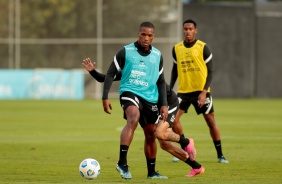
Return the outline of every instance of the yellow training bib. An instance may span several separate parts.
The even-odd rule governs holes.
[[[205,43],[199,40],[197,40],[195,44],[190,48],[186,48],[184,45],[183,41],[175,45],[175,51],[177,63],[178,77],[178,92],[181,93],[188,93],[198,91],[202,91],[206,82],[207,74],[207,67],[203,57],[203,52],[205,44]],[[207,90],[210,91],[210,88]]]

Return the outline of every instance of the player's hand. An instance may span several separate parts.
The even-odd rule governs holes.
[[[203,90],[198,97],[198,105],[201,109],[202,108],[206,101],[206,95],[207,91],[205,90]]]
[[[87,58],[83,60],[82,64],[87,71],[89,72],[95,70],[96,66],[96,63],[94,62],[92,63],[90,59],[91,58]]]
[[[112,106],[110,101],[107,99],[105,100],[103,100],[103,104],[104,112],[109,113],[107,114],[111,114],[111,111],[110,113],[109,109],[112,110]]]
[[[161,116],[164,122],[165,122],[168,116],[168,110],[167,106],[161,106],[160,111]]]

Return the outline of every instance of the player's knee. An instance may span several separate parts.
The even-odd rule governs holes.
[[[134,119],[128,119],[127,122],[126,126],[131,129],[134,130],[137,128],[138,124],[138,119],[137,121]]]
[[[157,129],[155,132],[155,137],[159,140],[165,140],[165,138],[163,132],[162,132]]]
[[[153,133],[155,132],[145,131],[144,130],[145,140],[147,142],[154,142],[156,138],[155,134]]]
[[[156,130],[155,135],[155,137],[158,139],[160,139],[160,136],[158,132]]]
[[[157,141],[156,140],[155,136],[145,136],[145,143],[148,144],[153,144]]]

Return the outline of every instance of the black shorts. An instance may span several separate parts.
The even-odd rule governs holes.
[[[166,121],[169,123],[170,127],[174,126],[173,125],[173,123],[175,119],[177,112],[179,108],[179,105],[177,101],[173,104],[169,104],[168,111],[168,116]]]
[[[143,127],[147,124],[155,124],[158,118],[159,112],[159,110],[157,104],[148,102],[142,98],[130,92],[123,92],[120,96],[120,104],[124,111],[129,106],[134,105],[139,108],[140,114],[139,124]],[[126,116],[125,112],[124,115],[124,119],[127,119]]]
[[[206,97],[206,101],[204,106],[201,107],[203,108],[199,108],[198,103],[198,97],[201,92],[199,90],[198,92],[186,93],[179,93],[177,94],[179,101],[179,109],[184,110],[186,114],[187,113],[189,108],[192,103],[198,115],[199,114],[208,114],[214,112],[213,101],[212,102],[212,97],[210,93],[207,93]]]
[[[170,127],[172,128],[177,112],[179,108],[179,105],[177,96],[174,91],[171,91],[170,95],[167,96],[168,108],[168,116],[166,120],[169,124],[169,128]],[[156,120],[156,124],[160,121],[158,120],[162,120],[161,116],[159,116],[157,122]]]

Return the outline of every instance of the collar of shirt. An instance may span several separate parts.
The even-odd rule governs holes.
[[[150,44],[150,49],[149,50],[145,50],[144,47],[141,46],[138,42],[137,40],[134,44],[138,51],[141,55],[147,55],[151,53],[152,47]]]
[[[192,47],[196,42],[197,40],[196,38],[193,42],[189,43],[184,40],[183,43],[184,41],[184,46],[188,48]]]

